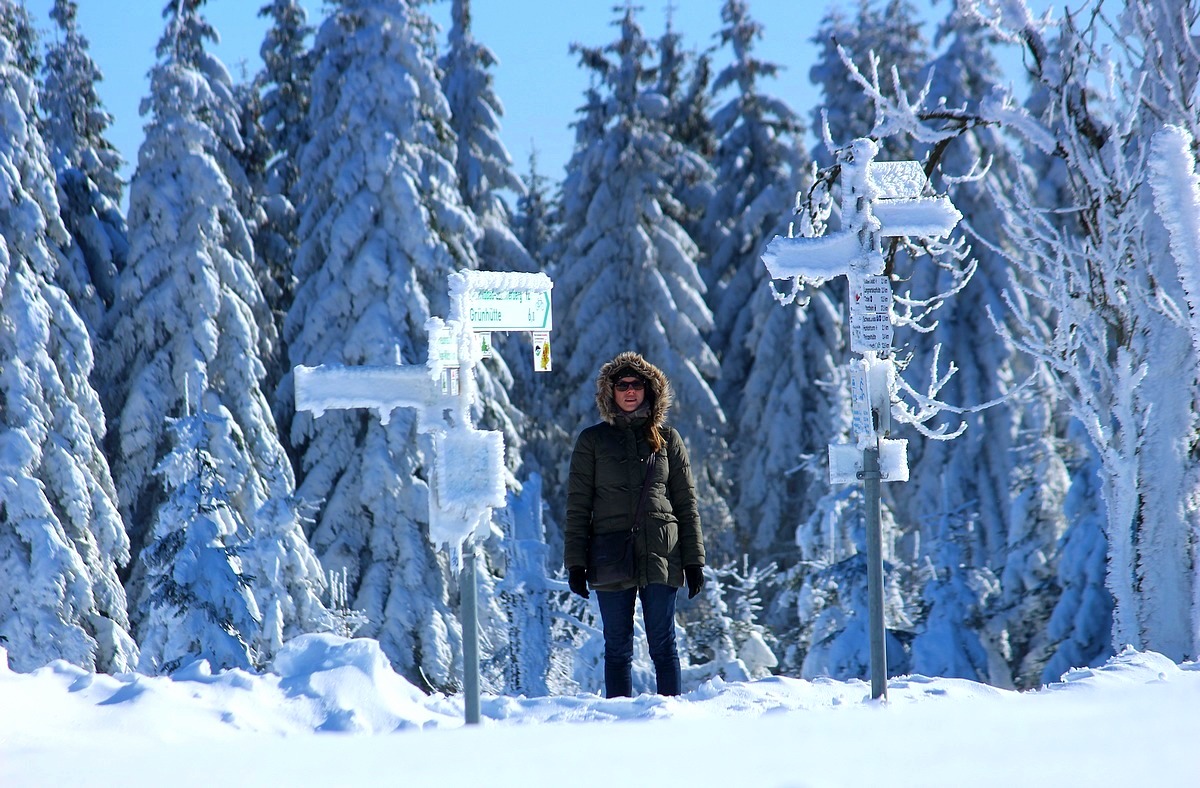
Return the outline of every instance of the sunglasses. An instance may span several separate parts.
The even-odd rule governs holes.
[[[637,380],[635,381],[619,381],[614,384],[614,390],[618,392],[624,392],[629,390],[640,391],[644,389],[645,385],[644,381]]]

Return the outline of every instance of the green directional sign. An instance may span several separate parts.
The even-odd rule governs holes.
[[[477,289],[466,292],[466,312],[473,331],[549,331],[552,327],[551,297],[549,290],[503,289]]]

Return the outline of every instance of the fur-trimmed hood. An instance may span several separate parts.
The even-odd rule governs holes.
[[[613,387],[615,380],[628,375],[635,375],[643,378],[647,384],[645,401],[650,407],[649,421],[653,425],[661,428],[666,423],[666,417],[673,400],[673,395],[669,381],[662,371],[635,352],[626,351],[619,354],[601,367],[596,380],[596,403],[601,419],[610,424],[615,424],[617,417],[621,412],[615,402]]]

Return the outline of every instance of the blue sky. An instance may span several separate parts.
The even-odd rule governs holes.
[[[530,150],[536,145],[541,173],[559,181],[574,139],[570,125],[588,82],[568,48],[572,41],[594,46],[610,43],[616,38],[614,0],[476,0],[471,4],[475,38],[493,49],[501,62],[494,72],[497,93],[506,106],[502,134],[520,174],[527,173]],[[154,62],[154,49],[163,28],[161,12],[166,0],[80,0],[79,27],[89,41],[91,54],[105,75],[100,91],[106,107],[116,118],[109,137],[127,159],[126,179],[132,172],[144,122],[137,109],[148,92],[148,73]],[[760,58],[785,66],[784,72],[765,89],[784,99],[806,117],[819,96],[806,78],[816,52],[810,40],[826,10],[838,5],[851,13],[858,3],[851,0],[797,2],[793,0],[750,0],[751,15],[763,24],[766,32],[756,51]],[[258,52],[267,24],[256,15],[267,0],[208,0],[204,13],[223,39],[214,50],[236,78],[253,75],[262,67]],[[706,47],[715,43],[723,0],[675,0],[674,25],[690,47]],[[641,0],[640,22],[648,37],[657,37],[665,28],[667,1]],[[54,26],[48,15],[53,0],[26,0],[26,5],[44,37],[53,35]],[[315,27],[324,17],[324,0],[303,0]],[[437,2],[431,9],[444,28],[448,25],[449,2]],[[941,17],[950,6],[942,0],[925,13],[931,18]],[[930,3],[917,3],[928,10]]]

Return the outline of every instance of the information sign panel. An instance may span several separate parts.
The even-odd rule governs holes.
[[[851,294],[851,310],[867,313],[877,313],[890,314],[892,309],[892,290],[888,277],[881,275],[871,275],[859,276],[851,274],[850,278]]]
[[[865,352],[870,351],[885,352],[891,349],[893,334],[891,321],[892,299],[891,285],[887,277],[880,275],[856,275],[852,272],[849,277],[850,293],[851,350],[855,352]]]
[[[548,331],[553,327],[550,291],[535,291],[520,289],[479,289],[466,291],[465,298],[466,315],[475,331]]]
[[[458,367],[451,367],[443,370],[440,379],[440,388],[442,395],[450,397],[457,397],[460,393],[460,371]]]
[[[430,353],[438,369],[445,369],[456,368],[460,366],[458,351],[458,336],[453,325],[438,320],[428,329],[430,348]]]
[[[893,331],[889,315],[881,314],[859,314],[852,311],[850,324],[851,330],[851,350],[860,353],[869,351],[886,352],[892,348]]]
[[[533,335],[533,354],[534,368],[535,372],[548,372],[552,370],[551,350],[549,332],[535,332]]]

